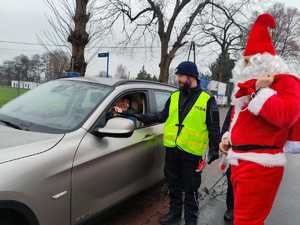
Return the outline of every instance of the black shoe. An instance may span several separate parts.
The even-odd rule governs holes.
[[[224,220],[227,221],[233,221],[233,210],[230,209],[226,211],[224,215]]]
[[[163,225],[173,225],[175,223],[180,221],[181,219],[181,212],[170,212],[164,215],[160,218],[160,224]]]
[[[189,222],[185,222],[185,224],[183,225],[197,225],[197,222],[193,221],[194,222],[190,221]]]

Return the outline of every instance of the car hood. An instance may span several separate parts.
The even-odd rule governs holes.
[[[0,163],[16,159],[21,158],[40,153],[46,151],[50,149],[54,146],[63,138],[64,134],[50,134],[35,132],[24,131],[12,128],[6,126],[0,125]]]

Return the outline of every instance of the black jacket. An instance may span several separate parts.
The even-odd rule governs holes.
[[[220,130],[220,126],[218,106],[214,97],[211,97],[207,104],[207,113],[206,122],[209,134],[209,162],[217,158],[219,154]],[[179,104],[179,119],[180,123],[182,122],[196,101],[199,95],[201,94],[202,90],[199,86],[198,88],[191,89],[187,91],[180,91]],[[169,115],[170,98],[166,103],[164,108],[162,112],[155,113],[143,115],[140,116],[141,121],[145,123],[164,123],[167,119]]]
[[[233,108],[233,106],[231,106],[228,111],[225,118],[222,128],[221,133],[221,137],[228,131],[229,131],[231,120],[231,116]]]

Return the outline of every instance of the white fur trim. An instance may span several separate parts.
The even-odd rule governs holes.
[[[231,150],[230,149],[227,156],[227,160],[229,164],[234,165],[238,165],[238,160],[243,160],[252,162],[268,167],[284,166],[286,163],[286,157],[284,153],[273,154],[263,153],[245,152],[247,153],[237,153]]]
[[[248,110],[254,114],[254,115],[258,115],[266,101],[271,97],[277,93],[276,91],[270,88],[262,88],[257,94],[250,102],[248,106]]]
[[[222,140],[222,141],[226,139],[230,140],[230,133],[228,131],[224,133],[221,140]]]
[[[230,133],[229,139],[231,140],[231,132],[236,123],[240,113],[242,111],[242,107],[243,107],[247,104],[248,104],[247,96],[244,96],[240,98],[234,103],[234,112],[232,120],[230,124],[229,134]]]
[[[284,151],[285,153],[296,154],[300,154],[300,141],[287,141],[284,147]]]

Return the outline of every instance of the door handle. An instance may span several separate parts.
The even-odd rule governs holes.
[[[143,140],[147,140],[151,139],[155,137],[154,134],[146,134],[143,139]]]

